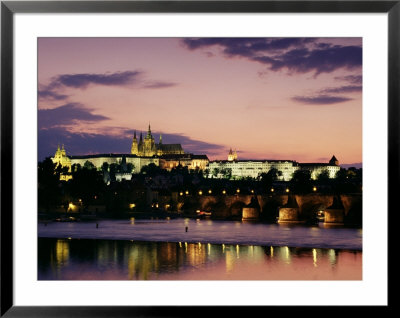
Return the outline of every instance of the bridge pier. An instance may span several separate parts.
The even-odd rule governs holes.
[[[260,215],[260,207],[256,196],[255,196],[253,197],[252,197],[249,204],[242,208],[242,220],[258,220]]]
[[[324,224],[331,225],[343,225],[344,223],[344,210],[342,209],[326,209],[324,212]]]
[[[340,196],[334,196],[333,200],[332,205],[327,208],[324,212],[324,225],[343,225],[344,223],[344,209]]]
[[[304,221],[299,220],[299,207],[296,200],[295,196],[289,194],[287,202],[283,207],[279,208],[279,214],[278,223],[292,223],[290,224],[304,223]]]
[[[242,210],[242,220],[258,220],[259,218],[259,210],[258,208],[250,207],[244,207]]]

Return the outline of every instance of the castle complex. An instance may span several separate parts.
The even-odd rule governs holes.
[[[153,163],[163,169],[170,170],[179,166],[186,167],[190,170],[198,169],[202,170],[206,169],[209,161],[207,155],[197,155],[189,153],[185,153],[181,144],[163,144],[161,134],[159,143],[155,143],[151,130],[149,125],[147,134],[143,140],[142,133],[138,142],[135,131],[130,153],[118,154],[102,154],[75,156],[68,156],[64,147],[58,146],[55,155],[51,158],[54,163],[59,164],[64,167],[68,167],[70,173],[73,165],[77,165],[84,166],[88,161],[95,166],[98,170],[102,169],[103,163],[112,164],[119,164],[123,162],[134,165],[132,173],[139,173],[143,167]],[[63,175],[60,179],[67,180],[71,177],[67,175]]]
[[[88,161],[98,170],[102,169],[104,163],[110,164],[120,164],[123,162],[127,164],[132,164],[133,168],[132,173],[139,173],[143,167],[150,164],[154,164],[165,170],[170,170],[179,166],[186,167],[190,170],[198,169],[206,172],[206,175],[211,178],[223,178],[238,179],[250,177],[251,178],[256,178],[262,173],[266,173],[272,169],[276,169],[279,175],[278,179],[284,181],[289,181],[296,170],[309,170],[311,174],[311,178],[315,180],[322,173],[326,171],[330,178],[334,178],[340,169],[339,163],[334,155],[328,163],[301,163],[291,160],[239,160],[235,150],[230,149],[227,160],[221,160],[209,161],[207,155],[196,155],[184,152],[181,144],[163,144],[161,135],[158,143],[156,143],[151,132],[150,123],[146,135],[144,139],[141,132],[138,142],[135,130],[130,153],[122,154],[103,154],[76,156],[68,156],[63,145],[60,149],[58,145],[55,155],[50,159],[55,163],[68,168],[70,173],[72,165],[77,165],[84,166]],[[63,174],[60,178],[63,180],[69,180],[72,176]]]

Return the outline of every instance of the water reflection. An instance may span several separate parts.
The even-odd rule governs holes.
[[[39,266],[38,279],[43,280],[170,280],[222,280],[232,279],[239,280],[296,280],[318,279],[331,280],[338,279],[357,280],[361,279],[362,252],[328,249],[317,249],[269,246],[211,244],[180,242],[175,243],[167,242],[143,242],[110,240],[58,239],[39,238],[38,254],[39,258]]]

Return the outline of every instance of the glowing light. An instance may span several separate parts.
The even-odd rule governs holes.
[[[133,217],[130,218],[131,224],[134,224],[135,220],[135,218]]]
[[[222,251],[224,254],[225,250],[225,244],[222,244]]]
[[[179,243],[179,247],[181,248],[182,247],[182,243],[180,241]]]
[[[188,195],[189,193],[188,189],[187,191],[186,189],[185,194]]]
[[[226,194],[226,190],[223,190],[222,193],[225,194]]]
[[[290,191],[288,187],[286,190],[287,193]]]
[[[180,196],[183,196],[183,192],[180,192]]]
[[[130,204],[129,205],[130,209],[132,209],[136,207],[137,206],[133,203],[132,203]]]
[[[236,253],[238,259],[239,257],[239,245],[236,245]]]
[[[313,264],[316,268],[317,266],[317,253],[316,249],[314,249],[312,250],[313,256]]]
[[[210,255],[211,247],[210,243],[208,243],[207,246],[208,255]]]
[[[318,190],[317,189],[314,185],[313,190],[314,192]]]
[[[271,259],[274,255],[274,249],[271,245],[270,249]]]
[[[272,189],[269,191],[274,192],[274,188],[270,188]]]
[[[158,202],[156,205],[156,208],[160,207],[159,206]]]
[[[212,192],[211,188],[208,192],[210,195]]]
[[[236,192],[239,193],[240,193],[240,189],[237,189]]]
[[[336,256],[335,251],[334,249],[330,249],[329,252],[329,258],[331,265],[335,265],[336,263]]]
[[[185,253],[187,253],[187,242],[185,242]]]
[[[251,193],[254,193],[254,190],[251,190]]]
[[[69,203],[69,209],[73,210],[75,206],[73,203]]]
[[[201,195],[203,194],[201,190],[198,192],[200,196]]]
[[[82,199],[79,199],[79,202],[82,202]]]

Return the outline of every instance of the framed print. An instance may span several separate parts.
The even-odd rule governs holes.
[[[389,211],[394,208],[394,190],[398,187],[399,24],[400,4],[394,1],[14,1],[1,2],[1,314],[7,317],[101,316],[188,316],[194,311],[205,314],[219,308],[245,312],[267,306],[299,311],[300,307],[378,306],[389,309]]]

